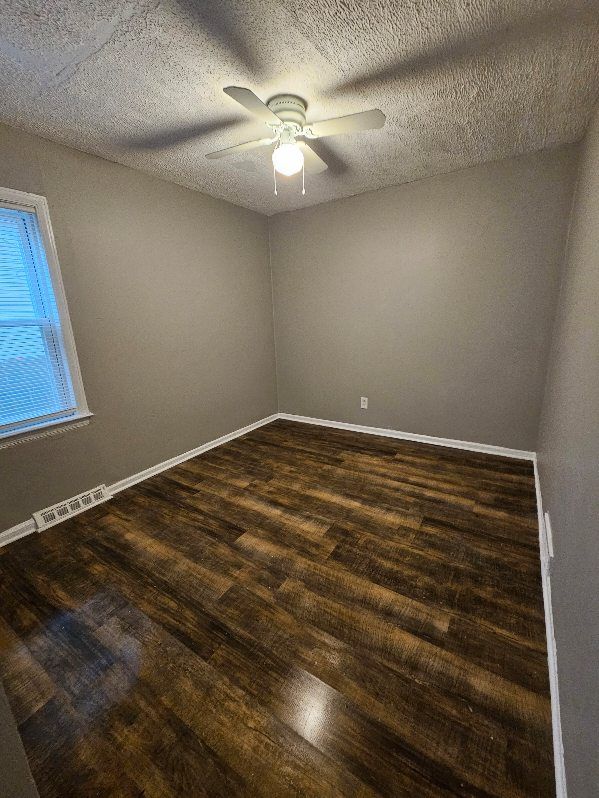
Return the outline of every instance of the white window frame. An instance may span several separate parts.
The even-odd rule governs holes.
[[[35,213],[48,267],[51,282],[60,320],[62,339],[61,343],[70,377],[76,404],[76,409],[67,416],[63,414],[58,418],[53,415],[46,419],[36,421],[27,426],[20,425],[19,429],[0,432],[0,449],[31,439],[53,434],[61,430],[87,423],[93,414],[89,410],[86,399],[74,339],[49,212],[47,199],[43,196],[6,188],[0,188],[0,205]]]

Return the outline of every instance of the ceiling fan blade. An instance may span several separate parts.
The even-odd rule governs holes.
[[[253,149],[273,143],[273,138],[264,138],[259,140],[250,141],[206,154],[207,159],[218,159]]]
[[[335,149],[327,139],[311,139],[308,146],[320,159],[326,163],[329,173],[335,176],[345,174],[348,170],[348,165],[337,153]]]
[[[327,169],[329,167],[321,157],[311,148],[309,144],[303,141],[297,141],[297,145],[301,150],[304,156],[304,165],[306,172],[313,174],[317,174]]]
[[[240,104],[249,111],[266,123],[280,123],[281,121],[252,91],[246,88],[233,86],[223,88],[225,93]]]
[[[368,111],[352,114],[345,116],[313,123],[309,123],[307,126],[317,138],[325,137],[371,129],[380,128],[384,125],[386,118],[384,114],[378,109],[373,109]]]

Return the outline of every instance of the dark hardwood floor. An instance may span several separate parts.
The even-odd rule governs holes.
[[[42,798],[245,796],[411,796],[554,796],[551,727],[533,473],[531,463],[279,421],[132,487],[108,502],[61,525],[0,550],[0,653],[1,673]]]

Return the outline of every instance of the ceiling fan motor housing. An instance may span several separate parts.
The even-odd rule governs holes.
[[[306,112],[307,104],[302,98],[292,95],[277,95],[267,102],[268,108],[280,118],[285,124],[298,129],[298,133],[303,128],[306,118]]]

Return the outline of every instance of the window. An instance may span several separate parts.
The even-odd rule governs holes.
[[[85,400],[45,197],[0,188],[0,447],[7,437],[13,442],[51,426],[55,427],[81,421],[90,416]]]

